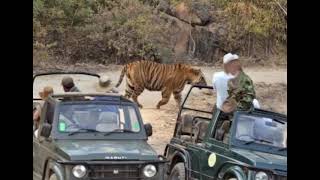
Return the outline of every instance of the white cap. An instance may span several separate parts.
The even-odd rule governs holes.
[[[239,56],[235,54],[227,53],[229,54],[226,54],[223,58],[223,63],[225,64],[230,62],[231,61],[239,59]]]
[[[109,86],[111,82],[110,78],[108,77],[110,76],[101,76],[99,80],[99,85],[103,87]]]

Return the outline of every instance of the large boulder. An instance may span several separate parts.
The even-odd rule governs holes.
[[[212,23],[206,26],[191,26],[187,23],[177,18],[167,15],[166,17],[168,22],[171,21],[169,28],[171,33],[167,35],[170,36],[171,43],[173,47],[173,54],[175,59],[184,61],[189,60],[196,59],[207,62],[213,63],[219,60],[223,53],[225,49],[224,44],[228,44],[224,42],[228,33],[226,27],[217,23]]]
[[[192,33],[192,40],[190,37],[189,44],[189,54],[192,54],[193,57],[208,62],[216,62],[218,59],[217,55],[219,54],[220,45],[219,42],[219,38],[217,33],[213,33],[206,28],[207,27],[194,27]]]
[[[185,22],[190,23],[193,25],[205,26],[206,25],[213,19],[210,18],[212,18],[210,14],[210,6],[207,5],[202,3],[197,2],[193,2],[189,3],[182,2],[173,7],[171,7],[171,14],[181,20]]]

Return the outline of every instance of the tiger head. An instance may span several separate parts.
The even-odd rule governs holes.
[[[202,69],[197,69],[191,68],[193,69],[190,69],[189,79],[188,84],[195,85],[200,85],[207,86],[207,81],[206,83],[205,77],[202,71],[200,70]]]

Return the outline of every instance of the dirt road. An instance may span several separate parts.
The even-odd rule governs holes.
[[[153,125],[154,132],[153,136],[149,139],[149,143],[156,149],[159,154],[162,154],[166,144],[170,139],[173,133],[177,111],[173,98],[171,98],[168,104],[164,106],[159,110],[154,107],[161,98],[161,92],[156,92],[144,91],[139,98],[140,103],[145,107],[141,111],[142,116],[145,123],[149,122]],[[246,68],[246,71],[254,81],[258,99],[264,109],[272,110],[283,113],[286,113],[287,105],[287,74],[286,69],[254,68]],[[60,81],[62,76],[43,79],[35,83],[38,85],[34,89],[34,96],[36,96],[38,89],[46,85],[53,85],[55,92],[61,92]],[[107,75],[115,82],[117,82],[121,71],[121,66],[110,66],[103,70],[99,70],[97,73],[101,75]],[[94,86],[92,83],[92,79],[80,78],[77,80],[80,81],[82,86],[78,87],[83,91],[91,91]],[[214,72],[221,71],[221,69],[217,69],[206,67],[200,67],[203,71],[209,84],[211,84],[212,75]],[[124,80],[119,88],[121,94],[124,93],[125,82]],[[184,90],[183,94],[184,96],[189,86],[188,85]]]

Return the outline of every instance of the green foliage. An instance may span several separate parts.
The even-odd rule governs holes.
[[[133,58],[142,58],[154,60],[162,59],[163,62],[170,62],[174,55],[173,51],[175,42],[176,32],[172,29],[172,22],[167,21],[154,11],[153,7],[156,7],[160,0],[33,0],[33,35],[34,61],[47,60],[58,60],[66,62],[91,61],[102,63],[114,62],[123,63]],[[256,45],[251,45],[252,47],[264,49],[267,45],[261,43],[272,41],[273,43],[286,44],[286,31],[287,27],[286,18],[278,4],[286,8],[287,0],[203,0],[197,0],[205,6],[214,7],[214,9],[222,12],[213,15],[215,23],[227,24],[229,28],[226,32],[227,40],[220,41],[220,46],[224,46],[231,50],[241,46],[242,50],[247,50],[251,41],[255,40]],[[201,14],[202,9],[193,9],[195,0],[167,0],[171,9],[182,2],[192,11],[196,11]]]
[[[249,0],[212,0],[213,4],[215,1],[220,7],[224,9],[227,16],[232,24],[232,27],[241,31],[246,34],[253,34],[258,37],[267,38],[277,38],[275,39],[286,41],[286,30],[287,26],[286,15],[282,11],[276,2],[279,0],[268,0],[270,1],[262,0],[257,0],[253,1]],[[286,6],[287,2],[286,0],[281,0],[281,5]]]
[[[94,0],[89,1],[85,0],[34,0],[34,17],[38,19],[41,22],[48,25],[55,24],[61,26],[67,26],[80,25],[86,22],[88,18],[92,17],[92,15],[98,11],[99,2]]]
[[[34,41],[34,49],[43,50],[48,50],[51,56],[66,58],[63,61],[73,60],[71,61],[82,61],[91,60],[102,63],[106,63],[114,60],[117,62],[124,62],[129,59],[134,58],[142,58],[158,60],[162,53],[167,55],[168,51],[166,43],[169,41],[164,40],[166,29],[161,25],[160,18],[154,15],[151,8],[136,0],[124,0],[120,1],[114,0],[103,1],[71,0],[33,0],[37,2],[34,5]],[[160,33],[164,36],[159,36]]]
[[[91,29],[98,29],[98,37],[102,37],[106,43],[108,48],[113,50],[116,55],[125,59],[133,57],[152,58],[158,59],[161,52],[161,45],[166,42],[162,40],[160,34],[166,31],[166,29],[158,23],[159,19],[153,15],[151,9],[143,5],[140,1],[125,0],[120,3],[119,7],[114,7],[111,11],[105,10],[100,14],[102,15],[97,16],[92,25],[85,27]]]

